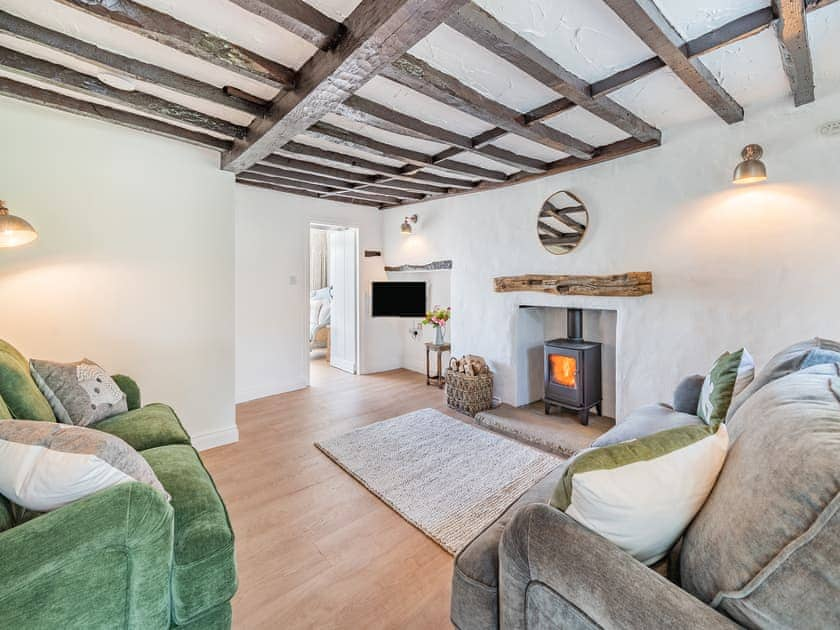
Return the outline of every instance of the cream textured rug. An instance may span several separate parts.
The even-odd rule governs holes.
[[[451,418],[433,409],[422,409],[408,414],[366,426],[316,444],[318,448],[383,501],[452,554],[456,553],[493,521],[528,488],[560,464],[562,460],[541,451]]]

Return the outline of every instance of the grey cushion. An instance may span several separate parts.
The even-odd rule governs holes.
[[[673,407],[675,411],[695,415],[697,410],[701,393],[705,378],[703,375],[692,375],[683,379],[678,385],[674,393]]]
[[[825,364],[771,381],[747,399],[727,424],[732,442],[726,462],[714,490],[684,537],[681,556],[682,587],[747,626],[813,628],[840,627],[840,607],[837,603],[840,580],[840,498],[840,367]]]
[[[758,372],[750,385],[733,399],[726,416],[727,423],[744,403],[756,392],[769,383],[804,368],[815,365],[840,362],[840,343],[822,338],[815,338],[792,345],[773,356],[763,368]]]
[[[685,426],[698,425],[703,425],[702,420],[695,415],[678,412],[665,404],[655,404],[641,407],[632,412],[625,420],[618,424],[593,442],[591,446],[596,447],[606,446],[633,439],[637,439],[667,429]]]
[[[461,630],[484,630],[498,627],[498,545],[505,527],[519,509],[525,505],[536,503],[547,503],[566,466],[561,465],[529,489],[494,522],[456,556],[453,574],[451,613],[451,620]]]

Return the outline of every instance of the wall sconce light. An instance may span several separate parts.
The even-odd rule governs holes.
[[[404,221],[401,225],[400,231],[404,235],[411,235],[413,231],[411,224],[417,224],[419,215],[415,214],[410,216],[405,217]]]
[[[742,161],[736,166],[733,176],[733,183],[738,184],[745,184],[763,181],[767,179],[767,174],[765,165],[760,159],[763,155],[763,150],[761,146],[756,144],[750,144],[745,146],[741,153]]]
[[[4,202],[0,200],[0,248],[9,248],[23,245],[35,240],[38,236],[36,230],[25,220],[19,217],[11,215]]]

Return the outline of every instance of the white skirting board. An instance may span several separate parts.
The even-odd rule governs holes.
[[[192,444],[197,451],[202,451],[221,446],[234,443],[239,440],[238,427],[234,426],[229,428],[200,434],[191,436]]]

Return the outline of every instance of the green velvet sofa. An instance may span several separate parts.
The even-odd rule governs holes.
[[[127,628],[149,630],[160,628],[227,629],[231,627],[231,600],[237,587],[233,532],[223,501],[173,409],[160,403],[141,406],[138,384],[126,376],[114,376],[130,403],[128,412],[101,421],[92,427],[119,437],[136,449],[148,462],[172,498],[169,504],[158,492],[139,482],[124,483],[45,514],[27,515],[0,495],[0,626],[10,628],[70,629]],[[0,419],[31,419],[55,422],[52,411],[30,376],[27,360],[10,345],[0,340]]]

